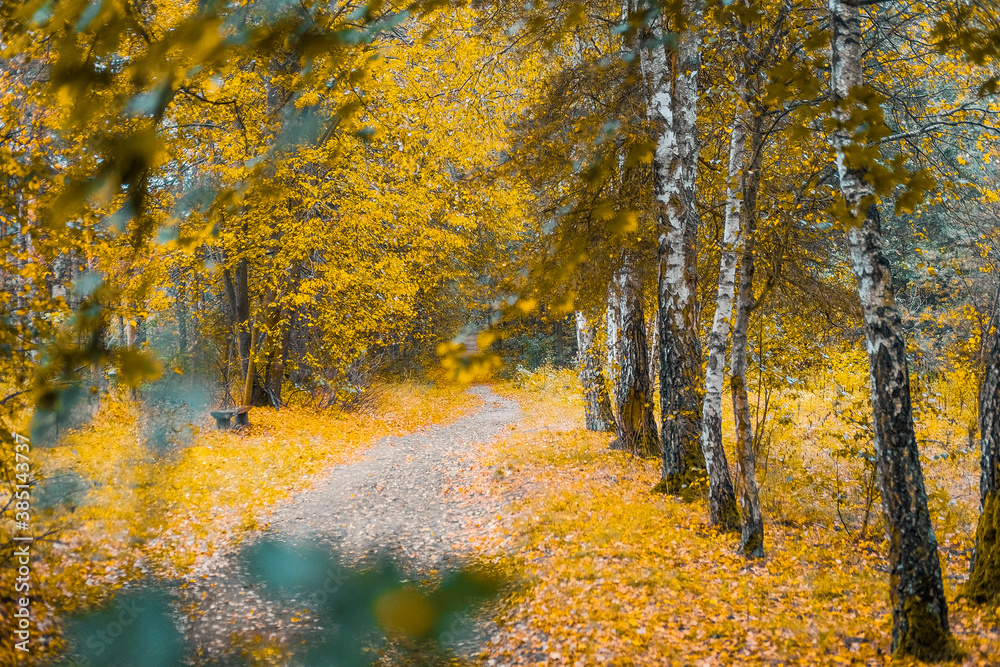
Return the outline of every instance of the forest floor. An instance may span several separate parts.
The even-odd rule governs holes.
[[[659,476],[659,460],[642,460],[606,449],[612,435],[584,431],[579,387],[572,371],[551,369],[468,391],[483,406],[446,426],[430,426],[408,436],[381,439],[358,460],[342,463],[313,478],[314,487],[271,507],[265,526],[251,538],[320,543],[354,566],[389,558],[417,579],[456,566],[471,557],[507,559],[518,573],[518,586],[456,649],[463,663],[499,667],[530,665],[907,665],[889,656],[891,626],[886,558],[877,494],[872,494],[863,459],[851,461],[851,405],[828,405],[829,397],[819,390],[782,398],[766,455],[776,460],[761,464],[762,502],[767,513],[766,558],[750,562],[735,553],[736,535],[721,534],[709,525],[705,499],[688,502],[649,493]],[[188,634],[198,648],[190,661],[199,664],[288,664],[288,648],[307,640],[316,620],[301,600],[276,605],[249,584],[231,554],[203,561],[186,579],[184,595]],[[1000,610],[969,607],[958,595],[966,574],[975,512],[968,480],[975,463],[952,431],[962,430],[924,413],[925,464],[954,632],[967,653],[963,665],[1000,665]]]
[[[488,488],[474,484],[482,474],[471,455],[473,446],[490,442],[520,416],[517,404],[496,395],[486,386],[477,386],[468,391],[484,401],[481,408],[446,426],[433,425],[406,436],[386,437],[364,452],[362,460],[335,466],[311,488],[272,508],[264,529],[240,545],[244,550],[252,540],[270,540],[296,545],[318,545],[338,555],[345,566],[362,568],[390,560],[413,578],[458,567],[473,552],[472,542],[497,522],[500,503]],[[284,597],[279,604],[249,582],[238,552],[221,553],[200,563],[185,579],[182,595],[186,634],[193,652],[188,658],[196,664],[244,664],[248,660],[274,658],[316,629],[309,611],[315,600]],[[458,648],[469,657],[477,653],[473,644]]]
[[[766,523],[765,558],[750,562],[734,552],[740,536],[721,533],[709,525],[706,498],[690,502],[649,492],[660,477],[660,461],[639,459],[606,449],[612,435],[584,431],[579,388],[571,371],[547,370],[498,387],[498,392],[519,402],[526,417],[496,443],[478,450],[482,466],[495,472],[482,481],[507,501],[500,529],[482,549],[506,553],[522,563],[523,588],[497,619],[497,630],[477,662],[492,667],[523,665],[771,665],[868,665],[911,664],[890,657],[891,630],[886,555],[877,490],[873,493],[864,458],[850,454],[859,424],[820,387],[772,398],[778,406],[763,446],[758,472]],[[956,406],[941,405],[948,421],[923,411],[921,433],[924,469],[939,544],[952,630],[965,651],[964,666],[1000,665],[1000,609],[971,607],[959,597],[974,533],[978,495],[969,491],[968,481],[979,462],[953,431],[965,434]]]
[[[175,456],[140,465],[134,415],[113,410],[48,454],[96,480],[93,503],[78,506],[72,516],[102,527],[66,537],[83,554],[88,535],[111,555],[53,578],[70,601],[82,597],[73,591],[113,590],[116,580],[141,581],[146,573],[173,584],[174,612],[190,642],[186,662],[198,665],[290,665],[296,648],[328,632],[308,595],[275,601],[241,556],[256,544],[317,545],[354,571],[390,559],[414,585],[440,581],[444,571],[479,559],[516,573],[517,584],[475,624],[466,624],[451,647],[462,664],[504,667],[527,665],[903,665],[889,656],[891,625],[886,557],[878,496],[865,453],[863,354],[811,386],[773,396],[759,446],[758,476],[766,525],[765,558],[749,562],[734,552],[739,536],[722,534],[709,525],[705,498],[687,502],[649,492],[659,478],[661,463],[607,450],[612,435],[585,431],[579,382],[571,369],[519,370],[513,380],[466,388],[453,385],[389,387],[375,411],[330,417],[303,410],[259,411],[248,433],[202,432]],[[967,654],[962,665],[1000,665],[1000,609],[970,607],[961,598],[979,503],[974,481],[978,462],[967,433],[973,402],[963,382],[915,386],[922,461],[945,580],[952,629]],[[147,512],[131,532],[110,530],[141,510]],[[393,664],[392,653],[382,653],[381,664]]]
[[[28,656],[14,654],[11,637],[0,635],[0,664],[49,664],[60,655],[82,664],[104,664],[110,655],[129,665],[128,652],[144,650],[135,630],[115,638],[95,634],[119,597],[140,594],[148,585],[163,581],[175,589],[190,581],[192,571],[208,574],[221,556],[238,550],[243,542],[260,533],[268,512],[340,467],[361,461],[379,440],[445,427],[482,406],[483,399],[457,384],[403,381],[375,386],[366,401],[349,411],[317,410],[301,407],[253,410],[249,430],[216,431],[207,413],[176,410],[194,391],[173,388],[166,403],[159,393],[139,402],[126,395],[107,396],[95,416],[83,426],[64,432],[57,446],[36,449],[37,466],[47,474],[37,497],[42,510],[35,519],[39,532],[55,533],[59,539],[38,543],[33,564],[37,586],[33,611],[37,632],[36,650]],[[169,442],[157,445],[150,424],[175,423],[166,433]],[[156,616],[162,605],[154,604],[143,618]]]

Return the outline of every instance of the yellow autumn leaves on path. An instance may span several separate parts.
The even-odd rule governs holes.
[[[494,441],[476,445],[473,460],[481,478],[471,487],[449,490],[445,498],[465,503],[485,494],[502,501],[500,513],[482,517],[487,534],[475,530],[472,544],[485,561],[503,562],[522,577],[500,611],[474,664],[494,665],[794,665],[887,664],[891,625],[878,499],[862,532],[860,489],[850,460],[835,461],[823,451],[850,431],[850,405],[822,422],[824,432],[816,435],[817,408],[828,405],[830,386],[853,390],[852,354],[845,354],[811,389],[774,398],[776,427],[770,431],[772,464],[762,467],[762,494],[772,540],[765,559],[750,562],[735,553],[736,538],[709,527],[702,497],[690,503],[649,492],[660,477],[659,462],[607,450],[609,436],[585,431],[578,380],[572,371],[544,368],[493,387],[521,405],[521,419]],[[316,483],[331,467],[357,460],[375,438],[451,421],[479,405],[460,385],[384,385],[379,406],[340,416],[302,410],[255,410],[249,434],[201,431],[173,456],[156,457],[146,448],[131,405],[110,402],[88,427],[68,433],[46,456],[48,464],[85,475],[93,483],[77,507],[56,509],[46,519],[63,527],[67,549],[50,551],[41,567],[50,602],[64,610],[89,602],[144,574],[175,577],[257,531],[273,504]],[[1000,661],[996,610],[968,607],[956,595],[967,574],[974,498],[960,493],[962,479],[976,465],[975,458],[933,455],[934,442],[953,439],[963,426],[953,418],[939,419],[925,407],[921,430],[929,471],[937,483],[930,494],[954,630],[972,666]],[[938,400],[955,401],[963,389],[954,383],[920,390],[943,391]],[[285,651],[254,653],[268,664],[284,664]]]
[[[63,477],[86,480],[86,484],[65,497],[73,501],[47,508],[37,520],[41,532],[56,530],[60,541],[50,546],[40,544],[35,569],[44,605],[35,606],[40,628],[53,630],[52,621],[113,596],[123,584],[151,575],[168,579],[181,576],[206,559],[233,546],[263,525],[271,506],[294,493],[305,490],[331,466],[359,459],[370,444],[385,435],[402,435],[427,425],[448,423],[478,406],[478,399],[464,393],[463,385],[399,383],[377,387],[373,395],[380,397],[363,409],[341,414],[296,408],[252,410],[250,432],[217,432],[204,423],[187,446],[163,455],[147,437],[137,406],[122,398],[107,401],[88,426],[65,433],[56,447],[39,451],[39,462]],[[47,651],[58,652],[64,648],[56,632]],[[33,658],[42,659],[49,653],[43,651]]]

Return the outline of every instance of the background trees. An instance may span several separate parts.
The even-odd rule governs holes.
[[[477,178],[503,147],[504,123],[515,103],[507,78],[531,69],[497,62],[497,47],[477,31],[475,15],[441,12],[422,26],[398,25],[409,15],[399,10],[343,6],[334,11],[304,6],[270,14],[260,8],[147,7],[85,11],[61,7],[55,15],[14,13],[7,21],[8,48],[54,78],[12,88],[10,94],[21,108],[45,109],[52,126],[47,131],[41,117],[9,121],[11,150],[20,127],[58,145],[62,156],[37,164],[50,170],[43,178],[20,165],[19,202],[11,202],[8,226],[36,223],[79,239],[52,239],[51,282],[69,295],[83,273],[117,290],[105,328],[121,316],[122,339],[130,349],[151,345],[186,370],[224,364],[235,402],[281,405],[286,381],[296,390],[354,393],[361,369],[384,364],[389,357],[418,353],[460,328],[468,312],[491,300],[485,268],[510,250],[521,229],[519,192]],[[54,104],[85,82],[96,89],[74,106]],[[66,46],[37,51],[21,42],[42,34]],[[106,252],[92,246],[84,257],[71,246],[88,243],[88,236],[106,241]],[[31,66],[11,61],[9,77],[20,80],[30,75]],[[45,157],[39,147],[15,149],[27,160]],[[220,358],[209,360],[199,343],[208,340]],[[34,198],[20,185],[35,181],[40,192]],[[106,134],[74,135],[73,130],[94,127]],[[493,206],[504,188],[504,207]],[[125,144],[141,154],[124,155]]]

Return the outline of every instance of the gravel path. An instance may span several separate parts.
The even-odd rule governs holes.
[[[294,543],[305,540],[326,544],[348,564],[371,562],[389,557],[406,572],[441,570],[471,554],[470,539],[499,511],[500,500],[477,491],[473,482],[481,472],[471,455],[470,445],[489,442],[521,415],[517,403],[499,397],[488,387],[478,386],[468,390],[484,399],[483,408],[447,426],[432,426],[409,436],[384,438],[366,452],[366,458],[360,462],[334,467],[326,479],[273,510],[268,529],[248,541],[263,537]],[[259,595],[260,590],[249,584],[235,556],[228,554],[208,560],[187,578],[181,596],[184,630],[197,650],[189,657],[192,664],[245,664],[239,653],[271,643],[289,645],[301,637],[311,621],[300,600],[278,605]]]

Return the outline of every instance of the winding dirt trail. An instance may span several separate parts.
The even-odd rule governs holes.
[[[521,416],[518,405],[495,394],[488,386],[475,386],[468,391],[483,398],[483,407],[447,426],[432,426],[405,437],[385,437],[368,450],[363,461],[335,467],[311,489],[274,508],[267,528],[243,543],[265,538],[295,544],[310,542],[328,545],[348,566],[389,558],[405,572],[441,570],[471,555],[470,538],[486,530],[485,525],[500,509],[501,500],[476,489],[475,481],[482,473],[473,456],[472,445],[490,442]],[[304,610],[308,601],[288,600],[279,605],[250,583],[235,554],[221,554],[207,561],[188,577],[179,593],[183,630],[194,648],[188,663],[200,665],[246,664],[240,653],[268,644],[289,646],[302,639],[312,620]]]

